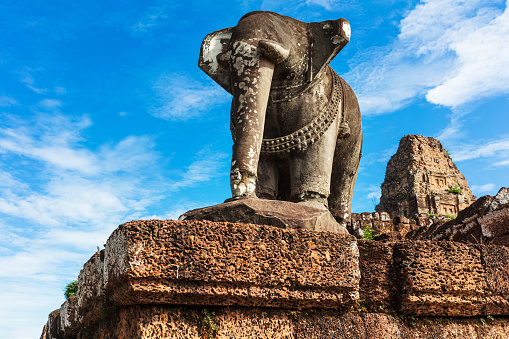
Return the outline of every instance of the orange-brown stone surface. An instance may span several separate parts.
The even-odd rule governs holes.
[[[175,221],[143,220],[122,224],[112,235],[106,243],[104,269],[104,288],[110,292],[112,300],[124,304],[150,304],[155,303],[217,305],[320,307],[342,308],[358,299],[358,284],[360,277],[358,266],[358,251],[354,236],[329,232],[315,232],[304,230],[283,229],[268,226],[200,221]]]
[[[115,317],[105,319],[93,330],[89,330],[78,338],[111,339],[123,338],[164,339],[319,339],[354,339],[358,338],[381,339],[454,339],[458,338],[495,339],[507,338],[509,334],[509,319],[505,317],[463,318],[455,318],[399,316],[394,314],[366,312],[362,311],[340,312],[333,310],[295,310],[262,308],[196,307],[182,307],[155,305],[125,307],[119,310]],[[65,338],[57,335],[41,337],[41,339]]]
[[[395,305],[395,293],[396,293],[393,251],[391,244],[374,241],[367,241],[359,240],[358,244],[360,256],[359,261],[361,274],[360,289],[360,304],[370,310],[378,311],[391,305]]]
[[[284,229],[268,226],[198,221],[149,220],[124,223],[111,235],[104,250],[96,253],[85,265],[79,276],[77,296],[68,299],[59,310],[51,313],[42,335],[42,339],[89,338],[417,338],[509,338],[509,250],[506,246],[470,244],[447,241],[356,241],[352,236],[330,232]]]
[[[471,245],[449,242],[432,243],[428,242],[402,242],[394,244],[394,260],[397,265],[396,269],[401,280],[399,285],[400,311],[406,314],[440,316],[471,316],[495,313],[486,313],[486,306],[491,303],[492,292],[487,285],[488,275],[482,261],[482,248]],[[507,303],[504,308],[504,312],[508,312]]]

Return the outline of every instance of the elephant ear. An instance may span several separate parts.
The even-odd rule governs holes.
[[[325,66],[329,64],[332,60],[350,40],[350,24],[346,19],[340,18],[342,19],[310,23],[310,30],[313,40],[311,48],[312,60],[311,65],[313,77],[321,71]]]
[[[202,43],[199,59],[198,66],[208,75],[228,92],[231,93],[231,88],[229,62],[229,56],[228,47],[232,33],[234,27],[230,27],[208,34],[204,39]]]

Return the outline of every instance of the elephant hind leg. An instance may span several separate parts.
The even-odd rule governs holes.
[[[362,133],[359,128],[356,133],[345,139],[338,139],[334,160],[333,169],[331,179],[331,193],[329,197],[329,209],[339,223],[346,224],[350,218],[353,193],[357,177],[358,169],[362,152]]]
[[[278,192],[277,199],[285,201],[291,201],[291,188],[290,181],[291,183],[290,174],[290,160],[289,156],[279,158],[278,164]]]
[[[290,201],[290,164],[289,157],[284,155],[267,155],[262,153],[259,162],[257,183],[256,192],[256,196],[263,199],[276,200]]]
[[[329,209],[339,223],[345,225],[350,222],[352,199],[360,161],[362,154],[362,122],[361,115],[356,96],[351,88],[346,82],[342,81],[343,91],[343,108],[344,116],[343,121],[348,122],[350,131],[349,136],[345,138],[338,138],[334,156],[333,169],[331,177],[331,193],[329,197]]]

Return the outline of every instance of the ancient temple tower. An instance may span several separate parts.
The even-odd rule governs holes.
[[[444,216],[449,215],[455,216],[461,210],[473,203],[477,199],[472,193],[465,178],[460,172],[447,152],[443,147],[439,140],[429,137],[425,137],[418,135],[407,135],[401,139],[397,152],[391,158],[387,166],[385,179],[381,186],[382,193],[379,204],[375,209],[379,212],[386,211],[393,217],[400,215],[412,218],[431,214]]]

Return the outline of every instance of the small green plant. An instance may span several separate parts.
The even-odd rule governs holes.
[[[447,214],[443,215],[447,218],[452,219],[456,219],[456,216]]]
[[[370,241],[374,240],[374,236],[375,237],[379,234],[374,234],[374,232],[373,228],[369,225],[367,225],[364,229],[364,234],[361,236],[363,240]]]
[[[435,215],[436,214],[430,213],[428,214],[428,218],[433,218]]]
[[[487,318],[489,321],[494,321],[494,317],[490,315],[488,315]]]
[[[457,185],[454,185],[454,186],[446,190],[448,191],[448,192],[456,194],[461,194],[462,192],[461,188]]]
[[[448,151],[450,150],[446,150],[447,155],[452,159],[450,160],[453,160],[453,158],[450,152]],[[456,162],[452,161],[452,162],[454,166],[456,166]]]
[[[203,322],[209,331],[214,332],[217,330],[217,325],[214,320],[215,314],[215,312],[211,312],[205,308],[200,312],[203,314]]]
[[[76,280],[67,284],[64,290],[64,295],[67,300],[70,296],[76,296],[76,294],[78,286],[78,282]]]
[[[355,304],[351,306],[351,311],[354,312],[360,313],[361,312],[366,312],[368,311],[366,307],[361,304],[366,300],[362,299],[359,299]]]

